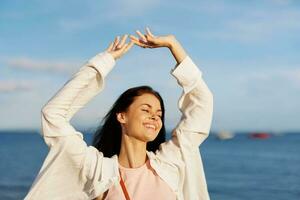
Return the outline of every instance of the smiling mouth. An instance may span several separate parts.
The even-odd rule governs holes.
[[[148,129],[156,131],[154,130],[156,130],[156,126],[151,124],[144,124],[144,126]]]

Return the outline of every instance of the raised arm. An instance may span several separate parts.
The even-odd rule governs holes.
[[[97,94],[102,90],[105,78],[115,64],[115,60],[119,58],[124,54],[132,47],[133,43],[124,44],[128,35],[124,35],[121,41],[117,36],[115,41],[111,43],[107,50],[97,55],[91,59],[82,67],[73,76],[47,103],[42,110],[42,133],[48,146],[51,146],[58,141],[57,137],[72,135],[79,135],[82,139],[82,134],[75,130],[69,122],[76,112],[80,109]]]
[[[98,186],[106,183],[108,176],[113,173],[118,174],[117,161],[108,158],[104,158],[102,153],[92,146],[87,147],[87,145],[84,141],[81,133],[76,130],[70,123],[70,119],[74,116],[74,114],[103,89],[105,78],[115,64],[115,60],[119,58],[131,48],[133,43],[124,44],[127,36],[123,36],[121,43],[118,37],[109,47],[106,51],[98,54],[91,59],[74,74],[70,79],[47,103],[42,109],[42,132],[44,139],[50,150],[34,182],[24,200],[46,199],[93,199],[102,192],[94,188]]]
[[[177,65],[172,71],[172,75],[176,78],[178,83],[183,89],[183,91],[178,103],[179,108],[182,114],[180,121],[176,127],[173,132],[173,136],[180,140],[179,143],[182,145],[187,146],[192,145],[198,148],[198,147],[207,137],[209,133],[211,125],[213,110],[213,96],[211,92],[202,78],[202,73],[194,63],[190,57],[186,56],[182,62]]]
[[[176,78],[179,85],[183,88],[183,92],[179,100],[178,105],[182,115],[179,122],[172,132],[172,139],[164,143],[160,146],[160,150],[156,152],[155,157],[158,160],[153,163],[161,173],[162,178],[168,182],[173,187],[175,191],[183,191],[184,199],[194,199],[209,200],[209,196],[201,157],[199,149],[199,145],[206,139],[209,133],[212,119],[213,107],[213,95],[202,78],[202,73],[189,56],[188,57],[179,42],[171,35],[156,37],[147,28],[145,36],[138,31],[137,32],[141,39],[131,36],[132,40],[138,45],[145,48],[150,48],[165,47],[169,48],[177,63],[171,74]]]
[[[213,98],[212,94],[205,83],[202,78],[202,73],[193,62],[180,44],[176,39],[174,35],[158,36],[154,36],[148,28],[146,28],[146,34],[142,34],[140,31],[136,31],[140,38],[131,35],[130,38],[138,45],[144,48],[154,48],[165,47],[169,49],[177,62],[175,69],[172,70],[172,74],[177,80],[179,84],[183,89],[183,93],[178,103],[180,111],[183,113],[180,121],[174,130],[173,135],[174,139],[181,136],[186,145],[193,144],[197,146],[200,145],[207,136],[209,132],[212,118],[213,104]]]

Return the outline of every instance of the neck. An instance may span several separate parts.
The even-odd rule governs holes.
[[[145,142],[140,141],[134,138],[130,137],[126,134],[122,134],[122,138],[121,145],[120,153],[118,158],[119,160],[119,164],[127,168],[136,168],[141,166],[145,163],[147,159],[146,148],[147,143]]]

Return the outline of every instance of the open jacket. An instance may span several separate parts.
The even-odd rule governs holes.
[[[42,135],[50,150],[25,200],[85,200],[95,198],[107,191],[113,184],[119,184],[118,159],[117,155],[107,158],[93,146],[88,146],[83,139],[83,135],[70,124],[70,120],[77,111],[85,105],[104,88],[104,80],[115,64],[115,60],[109,52],[101,52],[91,59],[75,73],[72,77],[47,103],[41,110],[42,124]],[[208,200],[209,196],[201,156],[199,150],[199,146],[207,137],[209,133],[212,119],[213,105],[213,96],[202,78],[202,73],[193,62],[190,57],[186,56],[183,61],[175,66],[170,73],[176,78],[178,83],[183,89],[178,105],[182,115],[181,119],[172,132],[172,138],[161,145],[159,150],[155,152],[147,152],[151,166],[156,172],[170,187],[175,193],[178,200]]]

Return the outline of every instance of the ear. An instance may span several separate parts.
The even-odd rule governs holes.
[[[118,121],[122,124],[126,123],[127,122],[126,117],[126,116],[125,112],[120,112],[122,113],[117,113],[116,116]]]

